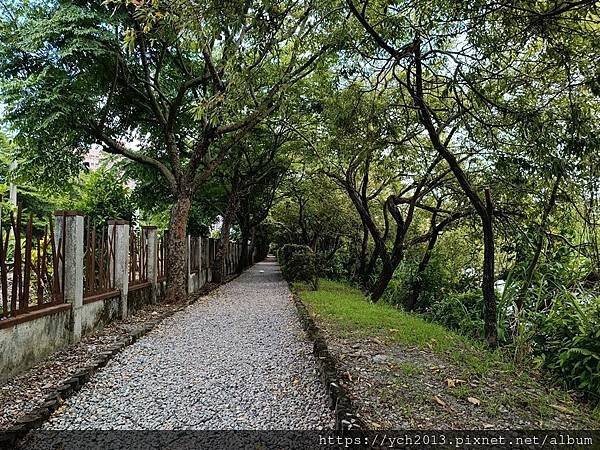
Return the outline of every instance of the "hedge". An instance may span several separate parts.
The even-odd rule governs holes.
[[[286,280],[291,282],[298,281],[306,282],[310,284],[315,291],[318,287],[318,267],[316,254],[306,245],[290,244],[286,244],[277,251],[277,256],[283,275]]]

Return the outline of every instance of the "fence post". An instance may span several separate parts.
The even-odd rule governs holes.
[[[192,244],[190,235],[186,235],[186,267],[187,293],[190,294],[193,288],[192,282],[191,265],[191,244]]]
[[[152,302],[156,304],[158,296],[158,250],[157,227],[153,226],[143,226],[141,232],[146,234],[147,252],[147,272],[148,280],[152,285]]]
[[[203,255],[204,250],[203,239],[201,236],[197,237],[198,241],[198,286],[200,290],[205,283],[204,264],[203,265],[204,259]]]
[[[226,257],[225,262],[224,277],[226,277],[229,275],[229,271],[231,252],[231,244],[232,243],[228,242],[226,248]]]
[[[59,272],[58,276],[62,278],[62,289],[65,303],[70,303],[72,308],[70,328],[72,341],[77,342],[81,339],[82,329],[83,286],[84,242],[84,217],[77,212],[71,211],[57,211],[55,214],[54,237],[55,243],[61,242],[64,246],[64,266],[59,265]]]
[[[232,273],[235,273],[237,269],[237,259],[238,243],[237,240],[234,244],[233,251],[233,256]]]
[[[198,290],[202,287],[201,280],[201,267],[202,263],[201,252],[202,247],[201,238],[202,237],[198,236],[196,238],[195,236],[196,243],[196,247],[195,258],[196,256],[195,267],[197,268],[196,283],[196,290]]]
[[[111,261],[110,274],[114,288],[120,290],[120,314],[121,318],[126,318],[128,313],[127,302],[129,279],[129,239],[130,229],[129,222],[124,220],[108,220],[108,234],[114,236],[113,246],[114,250],[114,262]]]
[[[208,247],[208,242],[206,238],[202,237],[201,238],[201,262],[202,262],[201,266],[203,277],[203,285],[207,283],[208,283],[208,259],[207,255]]]
[[[207,238],[207,254],[206,252],[207,258],[207,282],[212,282],[212,246],[212,238],[208,237],[210,238]]]

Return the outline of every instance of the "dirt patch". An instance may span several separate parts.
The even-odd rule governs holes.
[[[545,386],[525,373],[503,372],[499,370],[488,370],[484,376],[475,375],[447,357],[427,350],[409,347],[375,338],[367,338],[345,334],[341,337],[328,330],[326,337],[331,352],[338,362],[340,376],[358,414],[370,429],[593,429],[599,426],[585,414],[578,411],[579,406],[565,393]]]

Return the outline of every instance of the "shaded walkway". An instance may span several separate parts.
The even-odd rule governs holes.
[[[156,329],[119,354],[73,397],[55,413],[46,425],[45,429],[300,429],[330,428],[333,424],[333,413],[328,409],[324,389],[318,380],[311,350],[298,321],[287,284],[282,280],[277,262],[272,258],[256,265],[236,279],[180,312],[162,322]]]

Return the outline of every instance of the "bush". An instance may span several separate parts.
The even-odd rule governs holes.
[[[576,388],[597,399],[600,399],[600,303],[598,298],[591,298],[584,302],[571,292],[566,291],[561,296],[556,298],[548,315],[544,316],[540,315],[540,327],[534,338],[534,352],[541,357],[543,367],[553,373],[557,380],[565,383],[569,387]]]
[[[315,291],[318,286],[318,272],[317,255],[306,245],[286,244],[278,250],[277,256],[283,275],[286,280],[291,282],[298,281],[306,282],[310,284]]]
[[[470,291],[463,293],[450,293],[432,305],[429,314],[432,320],[461,333],[479,339],[483,338],[483,300],[481,292],[477,291]]]
[[[353,262],[350,257],[347,250],[344,248],[340,248],[337,252],[328,258],[325,253],[317,253],[318,262],[317,263],[322,274],[322,278],[326,278],[330,280],[341,281],[345,281],[348,279],[351,269],[350,267]]]
[[[294,244],[287,244],[280,247],[277,251],[277,257],[278,261],[281,266],[283,272],[285,271],[285,267],[287,263],[291,257],[294,253],[304,253],[312,251],[308,246],[304,245]]]
[[[478,277],[453,262],[453,258],[446,254],[438,247],[433,252],[424,272],[418,274],[418,267],[423,255],[419,252],[407,255],[395,272],[384,294],[384,300],[394,305],[408,306],[410,296],[416,284],[420,282],[420,294],[412,308],[415,312],[426,312],[438,302],[444,302],[445,297],[455,292],[464,292],[477,289]]]

